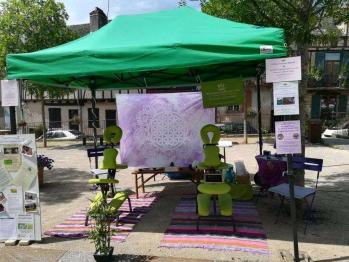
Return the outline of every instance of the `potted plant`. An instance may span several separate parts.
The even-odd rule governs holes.
[[[102,199],[97,205],[93,205],[88,211],[88,216],[94,218],[95,224],[89,232],[88,234],[88,238],[91,239],[95,246],[95,250],[94,257],[97,262],[103,262],[112,261],[113,252],[114,248],[110,244],[111,236],[112,232],[111,228],[111,224],[114,220],[111,214],[110,207],[107,202],[105,194]]]
[[[308,87],[311,88],[315,87],[316,83],[320,81],[322,79],[322,75],[321,71],[314,66],[310,66],[309,68],[308,77]]]
[[[80,124],[80,118],[76,115],[75,115],[69,120],[71,124],[78,125]]]
[[[338,84],[339,88],[345,88],[345,87],[347,80],[348,73],[347,70],[346,65],[342,65],[339,72],[338,79]]]
[[[53,164],[54,160],[47,157],[43,155],[37,155],[37,162],[38,172],[39,186],[42,186],[44,181],[43,174],[44,176],[44,169],[45,167],[49,169],[50,171],[53,167]]]
[[[246,116],[247,118],[252,119],[256,117],[257,116],[257,112],[252,108],[251,107],[247,109]]]
[[[18,127],[24,127],[28,124],[23,120],[22,120],[18,122]]]

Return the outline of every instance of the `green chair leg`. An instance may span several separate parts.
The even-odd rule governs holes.
[[[198,194],[197,197],[198,208],[198,212],[199,216],[209,216],[210,212],[211,200],[211,196],[207,194]]]
[[[233,211],[232,208],[232,199],[229,193],[226,194],[218,195],[218,199],[220,210],[221,215],[224,216],[231,216]]]

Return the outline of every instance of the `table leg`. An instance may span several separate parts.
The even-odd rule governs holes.
[[[143,174],[141,174],[142,188],[142,192],[145,193],[145,187],[144,182],[144,178]]]
[[[136,198],[138,199],[139,198],[138,187],[138,174],[135,174],[135,184]]]

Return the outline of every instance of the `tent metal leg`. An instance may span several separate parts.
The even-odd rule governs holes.
[[[260,77],[260,73],[258,70],[257,75],[257,102],[258,120],[258,127],[259,143],[259,147],[260,155],[262,155],[263,147],[262,129],[261,111],[261,95],[260,84],[261,80]]]
[[[93,135],[94,149],[98,148],[97,147],[97,122],[96,105],[96,92],[94,88],[95,83],[93,81],[92,84],[93,85],[91,89],[92,101],[92,114],[93,120],[92,124],[93,128]],[[98,169],[98,157],[99,156],[95,155],[95,168]]]

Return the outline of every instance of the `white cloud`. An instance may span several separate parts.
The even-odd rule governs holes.
[[[109,18],[112,19],[118,15],[143,13],[175,8],[178,6],[178,0],[109,0]],[[108,0],[57,0],[64,3],[69,16],[68,24],[74,24],[89,23],[89,13],[96,7],[100,7],[107,15]],[[188,0],[188,5],[193,7],[200,10],[200,5],[199,1],[192,1]]]

